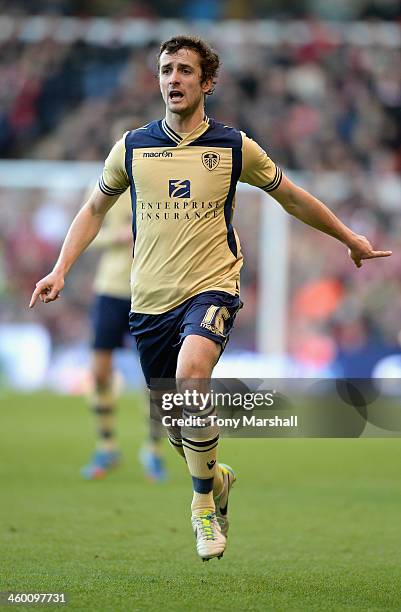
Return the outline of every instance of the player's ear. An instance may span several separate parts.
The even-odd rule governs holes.
[[[203,93],[207,94],[207,93],[212,91],[213,89],[213,80],[214,79],[210,78],[205,80],[201,83]]]

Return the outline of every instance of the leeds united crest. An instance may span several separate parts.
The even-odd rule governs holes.
[[[206,169],[210,171],[214,170],[219,164],[220,160],[220,156],[218,153],[212,152],[206,152],[202,154],[202,162]]]

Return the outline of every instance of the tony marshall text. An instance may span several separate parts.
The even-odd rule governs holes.
[[[224,427],[236,429],[240,427],[261,427],[265,428],[278,427],[298,427],[298,415],[292,415],[288,418],[282,418],[277,415],[273,417],[265,418],[260,418],[253,415],[246,415],[236,418],[222,418],[214,415],[207,417],[208,424]],[[169,414],[162,417],[162,424],[167,427],[201,427],[205,425],[205,419],[202,417],[197,417],[193,416],[184,418],[175,418]]]

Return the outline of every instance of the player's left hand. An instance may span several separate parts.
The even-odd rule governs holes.
[[[351,258],[357,267],[360,268],[362,265],[362,260],[375,258],[388,257],[392,255],[392,251],[385,251],[373,250],[372,246],[366,237],[362,235],[356,235],[355,239],[349,247],[348,251]]]

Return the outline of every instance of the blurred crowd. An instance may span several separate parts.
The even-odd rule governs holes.
[[[401,17],[401,0],[354,0],[350,3],[345,0],[336,0],[335,4],[319,0],[299,0],[295,3],[291,0],[226,0],[162,0],[115,0],[111,3],[106,0],[13,0],[12,4],[6,0],[0,0],[0,12],[12,14],[58,14],[68,16],[125,16],[159,18],[214,19],[251,19],[289,17],[305,18],[310,15],[327,18],[340,19],[361,19],[365,18],[394,19]]]
[[[64,192],[60,190],[36,189],[10,189],[0,188],[0,205],[2,221],[0,231],[0,323],[25,323],[38,322],[44,325],[51,334],[54,346],[66,345],[89,341],[88,313],[92,295],[92,281],[96,264],[96,255],[91,253],[85,255],[81,266],[77,266],[71,273],[71,281],[67,285],[63,293],[64,299],[54,304],[54,308],[38,308],[34,311],[29,311],[28,306],[35,283],[50,271],[58,255],[62,241],[84,195],[83,191]]]
[[[401,316],[401,260],[398,247],[400,243],[401,157],[401,47],[394,45],[345,44],[332,39],[322,22],[313,24],[314,36],[296,44],[290,41],[272,45],[260,45],[248,40],[230,47],[216,45],[223,63],[216,93],[207,101],[207,114],[243,130],[261,144],[279,165],[302,176],[301,183],[322,199],[357,231],[366,234],[378,248],[391,248],[395,253],[390,260],[366,263],[361,271],[354,270],[347,258],[346,250],[326,237],[311,233],[298,223],[292,223],[290,249],[290,306],[288,318],[288,352],[303,361],[323,366],[336,364],[357,376],[368,374],[378,357],[397,350]],[[108,127],[117,116],[130,114],[142,123],[162,116],[163,110],[155,74],[157,41],[135,48],[118,44],[96,45],[80,40],[62,43],[49,38],[29,43],[13,38],[0,42],[0,157],[66,160],[103,160],[109,151]],[[62,230],[54,237],[42,234],[45,211],[55,207],[60,197],[58,227],[66,228],[79,199],[32,190],[13,208],[14,191],[0,190],[0,209],[8,212],[0,230],[0,288],[2,301],[0,321],[29,317],[24,309],[35,280],[48,271],[58,251]],[[85,337],[87,309],[90,300],[91,266],[79,266],[66,293],[69,299],[41,311],[57,343],[69,343]],[[258,244],[254,237],[258,230],[258,215],[238,210],[240,233],[247,261],[243,276],[243,297],[247,307],[241,314],[238,334],[233,334],[233,348],[255,349],[254,324],[258,291]],[[368,3],[359,3],[366,12]],[[386,2],[388,8],[399,3]]]
[[[295,170],[356,172],[361,169],[376,173],[401,170],[401,70],[401,47],[337,44],[322,24],[316,24],[313,38],[302,44],[283,43],[273,46],[254,44],[250,41],[230,46],[217,47],[222,59],[222,68],[216,94],[208,100],[207,110],[212,117],[243,129],[264,146],[281,165]],[[117,44],[105,46],[92,45],[82,40],[63,44],[48,38],[28,44],[12,38],[0,46],[0,158],[31,157],[53,159],[104,159],[109,147],[108,126],[114,117],[130,113],[144,123],[161,116],[163,111],[156,76],[157,43],[134,48]]]

